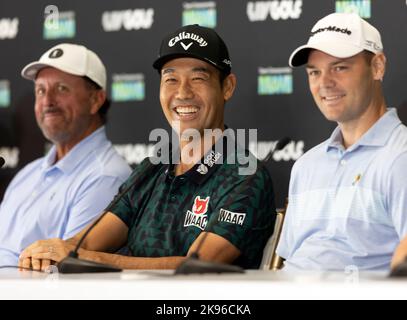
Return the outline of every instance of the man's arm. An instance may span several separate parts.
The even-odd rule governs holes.
[[[395,251],[395,252],[392,259],[391,265],[391,269],[393,269],[397,266],[403,262],[407,259],[407,237],[405,237],[401,242]]]
[[[404,261],[407,256],[407,186],[407,182],[404,176],[405,169],[407,165],[407,152],[403,152],[393,163],[391,167],[390,174],[387,175],[388,182],[384,189],[387,191],[387,201],[395,229],[401,241],[394,253],[391,263],[391,267],[392,269]]]
[[[115,252],[127,243],[128,228],[127,225],[119,218],[115,214],[108,212],[89,233],[84,240],[81,246],[81,248],[92,251]],[[76,246],[79,241],[87,230],[90,228],[93,223],[91,224],[73,237],[66,241],[68,244]]]
[[[21,253],[18,265],[21,267],[28,268],[32,267],[36,270],[44,270],[50,265],[50,260],[58,262],[67,256],[76,246],[82,236],[91,225],[66,241],[59,239],[38,240],[29,246]],[[85,239],[81,246],[85,250],[101,251],[110,252],[114,252],[121,248],[126,243],[127,239],[128,228],[124,222],[115,215],[109,212],[101,220],[92,230]],[[40,258],[46,256],[52,256],[52,258]]]
[[[96,251],[88,250],[92,249],[111,246],[104,240],[102,240],[96,234],[103,232],[103,228],[98,228],[97,233],[91,232],[92,237],[87,242],[85,250],[83,247],[79,250],[79,257],[83,259],[90,260],[115,266],[124,269],[175,269],[186,257],[177,256],[167,257],[156,257],[152,258],[142,257],[131,257]],[[29,247],[22,253],[19,266],[24,267],[30,267],[30,264],[36,270],[43,270],[48,266],[41,263],[48,260],[58,262],[62,260],[76,245],[80,235],[78,235],[68,241],[64,241],[60,239],[54,239],[38,241]],[[231,263],[240,255],[240,251],[226,239],[213,233],[209,233],[200,249],[199,255],[202,260],[213,261],[224,263]],[[193,253],[201,241],[204,234],[203,232],[194,242],[189,249],[187,256]],[[112,237],[113,233],[109,232],[108,238]]]
[[[178,267],[180,263],[184,261],[186,257],[179,256],[161,257],[131,257],[86,250],[80,249],[79,254],[80,258],[94,261],[115,266],[124,269],[174,269]],[[222,237],[209,232],[199,252],[199,257],[203,260],[224,263],[231,263],[240,255],[240,251],[228,241]],[[187,256],[191,255],[196,249],[205,233],[201,233],[201,235],[194,241],[189,250]]]
[[[119,177],[101,175],[98,177],[92,178],[81,186],[81,188],[75,191],[75,195],[72,200],[69,211],[69,218],[67,221],[64,234],[57,236],[65,239],[69,239],[75,236],[84,229],[101,214],[111,201],[117,192],[123,180]]]

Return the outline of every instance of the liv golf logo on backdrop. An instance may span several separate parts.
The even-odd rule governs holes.
[[[14,19],[8,18],[1,18],[0,21],[0,40],[7,39],[13,39],[17,36],[19,23],[19,19],[17,18],[12,18]]]
[[[47,40],[59,39],[68,38],[74,38],[76,34],[76,27],[75,12],[73,11],[59,12],[58,7],[53,5],[45,7],[45,14],[43,28],[43,38]]]
[[[144,75],[140,73],[136,74],[116,74],[112,76],[112,101],[116,102],[133,101],[140,101],[144,100],[145,96],[145,86]]]
[[[216,3],[212,1],[207,2],[191,2],[183,4],[182,25],[198,24],[205,27],[215,28],[217,24],[217,16]]]
[[[154,9],[151,8],[147,9],[131,9],[116,11],[107,11],[103,13],[102,18],[102,26],[105,32],[110,32],[119,31],[123,29],[127,31],[145,29],[150,29],[154,21]]]
[[[279,68],[274,68],[270,67],[268,68],[264,68],[260,67],[258,70],[258,95],[267,95],[288,94],[292,94],[293,90],[293,82],[292,71],[289,67]]]
[[[369,0],[337,0],[336,3],[336,12],[343,13],[355,13],[359,14],[362,18],[371,18],[371,1]]]
[[[303,140],[297,141],[292,141],[285,147],[281,150],[274,152],[272,159],[277,162],[284,161],[295,161],[301,157],[304,153],[305,144]],[[256,142],[249,142],[249,149],[255,156],[257,158],[261,161],[265,159],[268,153],[276,147],[278,141],[260,141]]]
[[[154,155],[155,145],[153,144],[146,144],[141,143],[137,144],[122,144],[114,145],[115,148],[119,154],[119,155],[123,157],[129,165],[136,165],[141,163],[146,157],[150,157]]]
[[[254,22],[257,21],[265,21],[269,17],[273,20],[277,20],[298,19],[302,12],[302,0],[275,0],[273,1],[254,1],[248,2],[247,7],[247,15],[250,21]]]
[[[0,80],[0,107],[9,107],[10,103],[10,88],[9,81],[7,80]]]

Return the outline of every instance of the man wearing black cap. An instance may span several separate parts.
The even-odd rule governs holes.
[[[329,139],[308,151],[294,165],[291,176],[288,208],[277,253],[285,259],[286,270],[333,270],[344,271],[350,269],[389,271],[392,254],[400,240],[407,235],[407,180],[405,176],[407,165],[407,129],[401,122],[394,108],[388,108],[383,94],[382,85],[386,64],[380,33],[377,29],[354,13],[333,13],[319,20],[312,29],[308,43],[295,50],[288,61],[292,67],[306,65],[310,90],[319,109],[328,120],[336,122],[338,126]]]
[[[180,156],[172,157],[177,150],[172,150],[169,158],[176,160],[171,163],[160,163],[153,166],[148,158],[133,172],[123,189],[134,181],[143,181],[129,191],[110,211],[89,234],[79,251],[79,256],[85,259],[101,262],[127,269],[174,269],[200,246],[199,255],[202,260],[236,264],[244,268],[258,268],[261,260],[264,247],[273,230],[275,218],[274,196],[271,180],[267,171],[253,156],[249,156],[256,167],[250,175],[242,173],[239,161],[246,152],[241,146],[230,151],[224,143],[229,137],[225,134],[224,117],[224,104],[231,98],[236,85],[236,78],[231,72],[231,63],[226,45],[216,32],[208,28],[193,25],[184,27],[167,36],[162,42],[159,55],[153,66],[160,72],[160,100],[163,111],[168,121],[179,136]],[[24,251],[20,265],[30,265],[30,258],[58,261],[64,258],[77,242],[81,234],[66,242],[59,240],[37,242]],[[124,245],[129,247],[132,257],[104,253],[95,251],[113,252]],[[204,135],[209,131],[220,131],[220,136]],[[49,245],[55,249],[52,253],[48,252]]]

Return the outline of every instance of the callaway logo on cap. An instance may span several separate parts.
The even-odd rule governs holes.
[[[199,59],[211,64],[217,68],[222,72],[228,74],[231,72],[231,63],[226,45],[217,33],[212,29],[196,25],[187,25],[166,36],[162,41],[158,57],[152,66],[160,72],[160,71],[164,64],[170,60],[181,57],[191,57]]]
[[[358,15],[354,13],[333,13],[319,20],[313,27],[311,31],[310,37],[306,45],[301,46],[292,53],[289,59],[289,66],[296,67],[307,63],[310,50],[313,49],[319,50],[338,58],[347,58],[355,55],[365,50],[375,53],[381,52],[383,48],[380,34],[377,29],[363,19]]]
[[[81,45],[64,43],[53,47],[43,54],[38,61],[33,62],[24,67],[21,74],[24,78],[31,80],[35,80],[38,72],[45,67],[52,67],[73,75],[82,76],[86,76],[97,84],[103,89],[106,89],[106,69],[99,57],[92,51]]]

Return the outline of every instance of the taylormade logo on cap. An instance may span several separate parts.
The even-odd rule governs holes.
[[[314,31],[312,31],[310,35],[311,37],[320,32],[330,31],[343,33],[351,36],[352,32],[346,28],[342,28],[333,26],[328,26],[330,27],[320,28]]]
[[[296,67],[305,64],[308,60],[308,55],[311,49],[318,50],[335,57],[340,58],[348,58],[357,54],[365,50],[369,51],[375,54],[383,50],[380,34],[378,30],[355,13],[332,13],[319,20],[312,28],[309,39],[306,45],[301,46],[292,53],[289,59],[289,66]]]
[[[168,45],[170,47],[172,47],[177,43],[182,40],[186,39],[190,39],[195,41],[200,45],[198,46],[204,47],[208,44],[203,37],[194,33],[183,32],[174,37],[169,40]],[[183,46],[186,51],[189,47],[189,46],[185,49],[186,46],[184,44]]]

